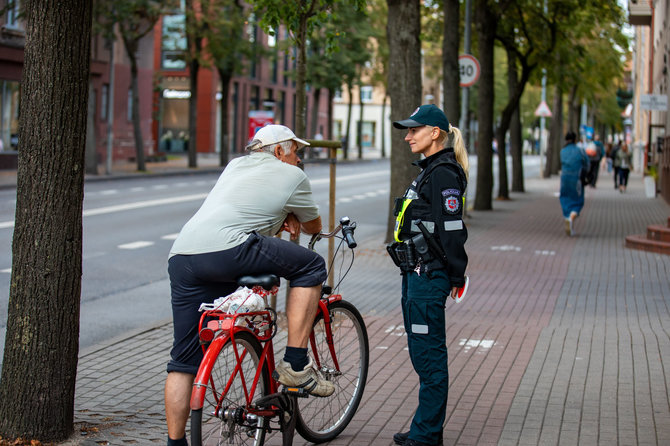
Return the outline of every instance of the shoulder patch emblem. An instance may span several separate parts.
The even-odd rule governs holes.
[[[443,200],[444,206],[445,211],[449,214],[455,214],[459,212],[461,206],[460,191],[457,189],[447,189],[442,191]]]

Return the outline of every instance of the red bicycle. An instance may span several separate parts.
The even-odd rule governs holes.
[[[276,432],[282,432],[282,444],[291,445],[295,429],[306,440],[316,443],[332,440],[344,430],[353,417],[362,398],[368,371],[369,348],[366,327],[358,310],[327,285],[322,285],[322,294],[309,341],[309,352],[321,373],[336,386],[334,394],[327,398],[309,397],[302,389],[283,387],[272,377],[275,368],[273,339],[277,332],[277,313],[269,307],[259,311],[237,312],[225,312],[218,309],[205,311],[200,319],[199,332],[204,356],[194,382],[191,400],[191,442],[193,446],[230,444],[235,445],[261,445]],[[315,234],[309,244],[310,250],[322,238],[338,237],[340,241],[329,266],[329,276],[336,268],[335,259],[339,258],[339,280],[336,290],[352,266],[356,244],[353,235],[356,225],[345,216],[333,233]],[[280,279],[274,275],[240,277],[237,283],[266,298],[277,293]],[[345,240],[350,250],[343,248]]]

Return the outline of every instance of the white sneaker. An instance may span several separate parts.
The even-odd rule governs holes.
[[[335,389],[334,384],[324,378],[322,374],[315,368],[311,356],[309,362],[302,371],[294,371],[289,363],[282,359],[276,367],[273,377],[282,384],[286,386],[303,388],[311,395],[325,397],[332,395]]]

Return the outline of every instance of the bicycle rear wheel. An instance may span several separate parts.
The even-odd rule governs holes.
[[[333,382],[335,386],[334,394],[326,398],[313,397],[297,399],[299,408],[296,429],[303,438],[314,443],[319,443],[332,440],[344,430],[353,417],[362,398],[368,371],[369,349],[367,333],[362,317],[358,311],[352,304],[345,301],[337,301],[328,306],[331,321],[332,337],[336,357],[339,364],[339,371],[335,366],[328,344],[323,315],[318,313],[313,329],[317,354],[320,362],[320,369],[326,378]]]
[[[234,341],[241,359],[240,370],[236,370],[237,362],[231,338],[226,341],[218,355],[212,370],[202,409],[191,411],[191,446],[205,446],[225,444],[234,445],[249,445],[258,446],[263,445],[268,419],[261,417],[255,420],[246,418],[247,401],[244,392],[250,392],[262,351],[261,343],[249,332],[237,332]],[[267,394],[269,387],[269,374],[265,363],[253,398],[257,399]],[[229,390],[225,393],[225,387],[232,378]]]

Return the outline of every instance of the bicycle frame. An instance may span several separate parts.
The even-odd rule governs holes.
[[[240,366],[246,352],[240,354],[234,341],[236,334],[242,331],[250,332],[264,345],[250,390],[243,386],[247,408],[252,404],[263,367],[267,363],[270,377],[275,368],[274,348],[271,336],[260,336],[257,332],[235,324],[238,318],[243,318],[255,316],[270,317],[269,311],[246,313],[230,314],[217,311],[205,311],[201,317],[199,328],[201,332],[205,318],[215,318],[207,323],[207,328],[215,332],[214,337],[205,351],[204,356],[194,381],[190,404],[191,410],[198,410],[203,408],[205,396],[209,386],[214,387],[211,377],[211,371],[222,348],[230,338],[232,342],[236,363],[234,370],[221,394],[225,394],[238,373],[243,373]],[[335,367],[339,372],[339,365],[334,347],[330,322],[328,307],[331,303],[342,300],[342,296],[338,294],[333,294],[319,299],[319,308],[317,314],[321,313],[325,323],[327,344]],[[309,338],[317,368],[321,368],[321,360],[316,349],[314,332],[312,331]],[[274,379],[270,379],[268,394],[276,393],[278,389],[278,384]],[[275,411],[254,411],[261,416],[273,416]]]

